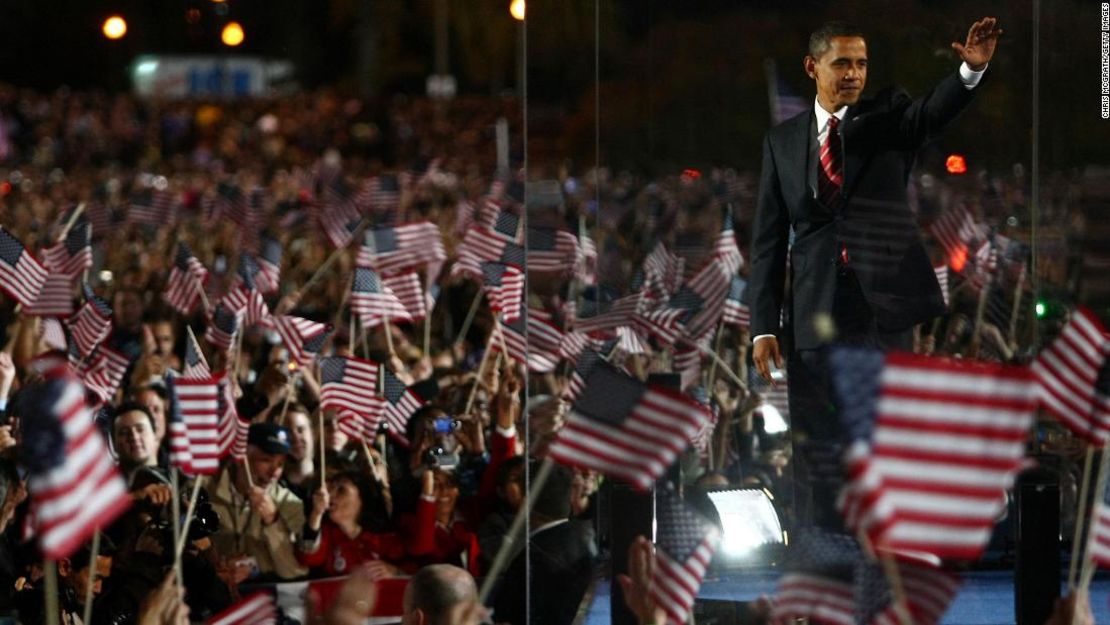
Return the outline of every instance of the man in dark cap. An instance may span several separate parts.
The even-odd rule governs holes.
[[[250,577],[287,579],[304,575],[307,570],[298,564],[292,547],[304,524],[304,513],[302,500],[278,483],[290,446],[289,432],[284,428],[270,423],[256,423],[249,427],[246,461],[226,463],[210,491],[212,507],[220,516],[220,531],[211,539],[218,553],[231,555],[228,564],[234,567],[234,580],[239,583]]]

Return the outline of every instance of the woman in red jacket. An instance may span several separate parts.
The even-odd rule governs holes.
[[[329,478],[326,489],[318,489],[314,495],[312,511],[306,520],[301,539],[296,550],[298,560],[317,574],[326,576],[345,575],[364,562],[370,563],[370,569],[376,578],[393,577],[406,574],[400,566],[410,552],[401,536],[394,532],[376,532],[371,529],[383,509],[373,504],[377,499],[372,482],[356,471],[346,471]],[[416,515],[415,533],[422,538],[434,535],[434,515],[428,510]],[[423,504],[430,509],[431,502]]]

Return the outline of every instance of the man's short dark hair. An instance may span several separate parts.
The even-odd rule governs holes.
[[[125,402],[117,408],[113,414],[111,424],[111,433],[115,436],[115,424],[120,416],[130,412],[139,412],[145,415],[151,427],[151,431],[156,431],[155,419],[147,407],[141,404],[134,402]]]
[[[831,48],[831,40],[836,37],[854,37],[865,38],[861,29],[848,21],[837,20],[824,23],[809,36],[808,54],[815,59],[819,59]]]
[[[432,625],[447,625],[452,608],[462,603],[475,600],[478,594],[473,579],[465,570],[455,566],[444,564],[434,564],[421,568],[410,580],[406,591],[412,602],[405,608],[411,610],[420,609],[426,617],[426,622]]]
[[[551,472],[547,481],[536,496],[531,511],[534,516],[540,516],[547,520],[556,520],[569,518],[571,511],[570,497],[574,478],[573,472],[566,467],[557,464]],[[540,462],[533,462],[531,468],[531,475],[535,476],[539,472]]]

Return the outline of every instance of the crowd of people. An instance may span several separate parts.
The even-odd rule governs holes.
[[[92,267],[83,278],[111,307],[111,332],[104,344],[128,358],[127,372],[110,397],[90,400],[131,496],[130,508],[58,566],[60,610],[71,619],[92,603],[92,623],[174,623],[213,617],[263,585],[280,581],[352,576],[332,608],[314,611],[332,623],[355,622],[372,608],[371,581],[410,575],[404,612],[424,611],[426,623],[478,622],[474,581],[487,575],[524,500],[532,467],[568,417],[565,396],[575,361],[538,374],[492,346],[497,320],[487,305],[471,311],[481,287],[447,268],[422,278],[435,304],[424,320],[361,330],[346,304],[356,257],[353,247],[326,267],[334,248],[317,222],[330,209],[328,181],[398,177],[397,197],[368,209],[377,224],[430,221],[441,231],[449,259],[488,205],[519,214],[527,206],[516,177],[495,170],[494,123],[506,117],[517,157],[522,131],[517,101],[461,98],[448,103],[402,98],[375,104],[325,90],[276,101],[146,102],[128,96],[60,91],[45,95],[7,87],[0,89],[0,211],[3,227],[36,254],[56,241],[77,203],[92,223]],[[245,326],[234,350],[197,341],[211,369],[229,371],[239,420],[249,424],[243,459],[227,458],[201,485],[172,461],[173,400],[166,374],[185,370],[191,336],[202,337],[212,321],[203,307],[181,316],[163,300],[178,243],[185,243],[210,273],[205,295],[215,303],[234,281],[241,253],[257,254],[261,232],[281,245],[280,282],[266,301],[273,310],[328,324],[332,330],[318,355],[351,355],[378,361],[422,399],[404,428],[353,436],[333,410],[321,410],[320,373],[298,363],[273,329]],[[727,205],[739,246],[746,247],[755,176],[721,169],[649,180],[630,173],[558,171],[561,202],[529,213],[530,220],[575,234],[583,262],[572,272],[531,275],[527,307],[566,325],[585,300],[604,301],[625,294],[655,242],[664,240],[692,273],[707,260]],[[494,622],[570,622],[601,558],[610,511],[599,513],[597,472],[559,467],[531,508],[532,569],[526,569],[521,539],[510,545],[509,564],[491,602]],[[751,392],[704,359],[678,385],[711,408],[713,422],[681,461],[692,499],[712,488],[745,485],[771,490],[789,521],[790,453],[785,402],[769,388]],[[17,611],[21,623],[44,623],[44,566],[34,540],[23,535],[29,511],[20,424],[36,416],[20,412],[19,391],[33,379],[33,361],[51,349],[46,317],[30,314],[5,297],[0,317],[9,334],[0,361],[0,399],[7,421],[0,429],[0,610]],[[1019,203],[1020,180],[922,190],[922,213],[934,218],[943,204],[991,202],[977,211],[984,220],[1000,219]],[[944,328],[925,330],[920,348],[961,354],[971,342],[972,297]],[[679,358],[643,339],[643,348],[621,347],[616,362],[637,374],[671,373]],[[725,367],[746,383],[746,329],[740,323],[713,336]],[[259,199],[246,223],[214,208],[220,185],[231,184]],[[183,544],[179,584],[173,575],[175,508],[194,510]],[[138,216],[136,197],[152,191],[173,199],[155,223]],[[1019,358],[1013,331],[996,328],[986,341],[998,359]],[[529,576],[548,590],[525,602]],[[646,623],[655,617],[650,607],[639,606]]]

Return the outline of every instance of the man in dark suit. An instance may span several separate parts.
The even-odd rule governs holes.
[[[567,467],[556,466],[534,501],[529,518],[529,553],[520,552],[503,573],[494,602],[493,622],[515,625],[567,625],[572,622],[591,582],[598,554],[595,537],[589,523],[570,518],[573,474]],[[533,476],[538,470],[539,462],[532,465]]]
[[[1002,32],[990,16],[972,24],[965,43],[951,44],[964,63],[923,97],[913,100],[902,90],[886,89],[867,99],[860,99],[866,83],[868,63],[866,42],[858,28],[843,22],[831,22],[812,33],[803,66],[818,90],[813,108],[769,130],[763,144],[763,165],[752,244],[752,268],[749,282],[753,363],[760,376],[771,382],[773,365],[781,369],[786,354],[795,456],[795,510],[800,522],[836,528],[839,524],[833,505],[840,476],[836,447],[841,437],[833,408],[822,347],[832,342],[907,350],[912,348],[912,327],[945,312],[942,296],[906,197],[907,181],[917,149],[940,131],[972,101]],[[788,252],[791,288],[788,300],[785,288]]]

